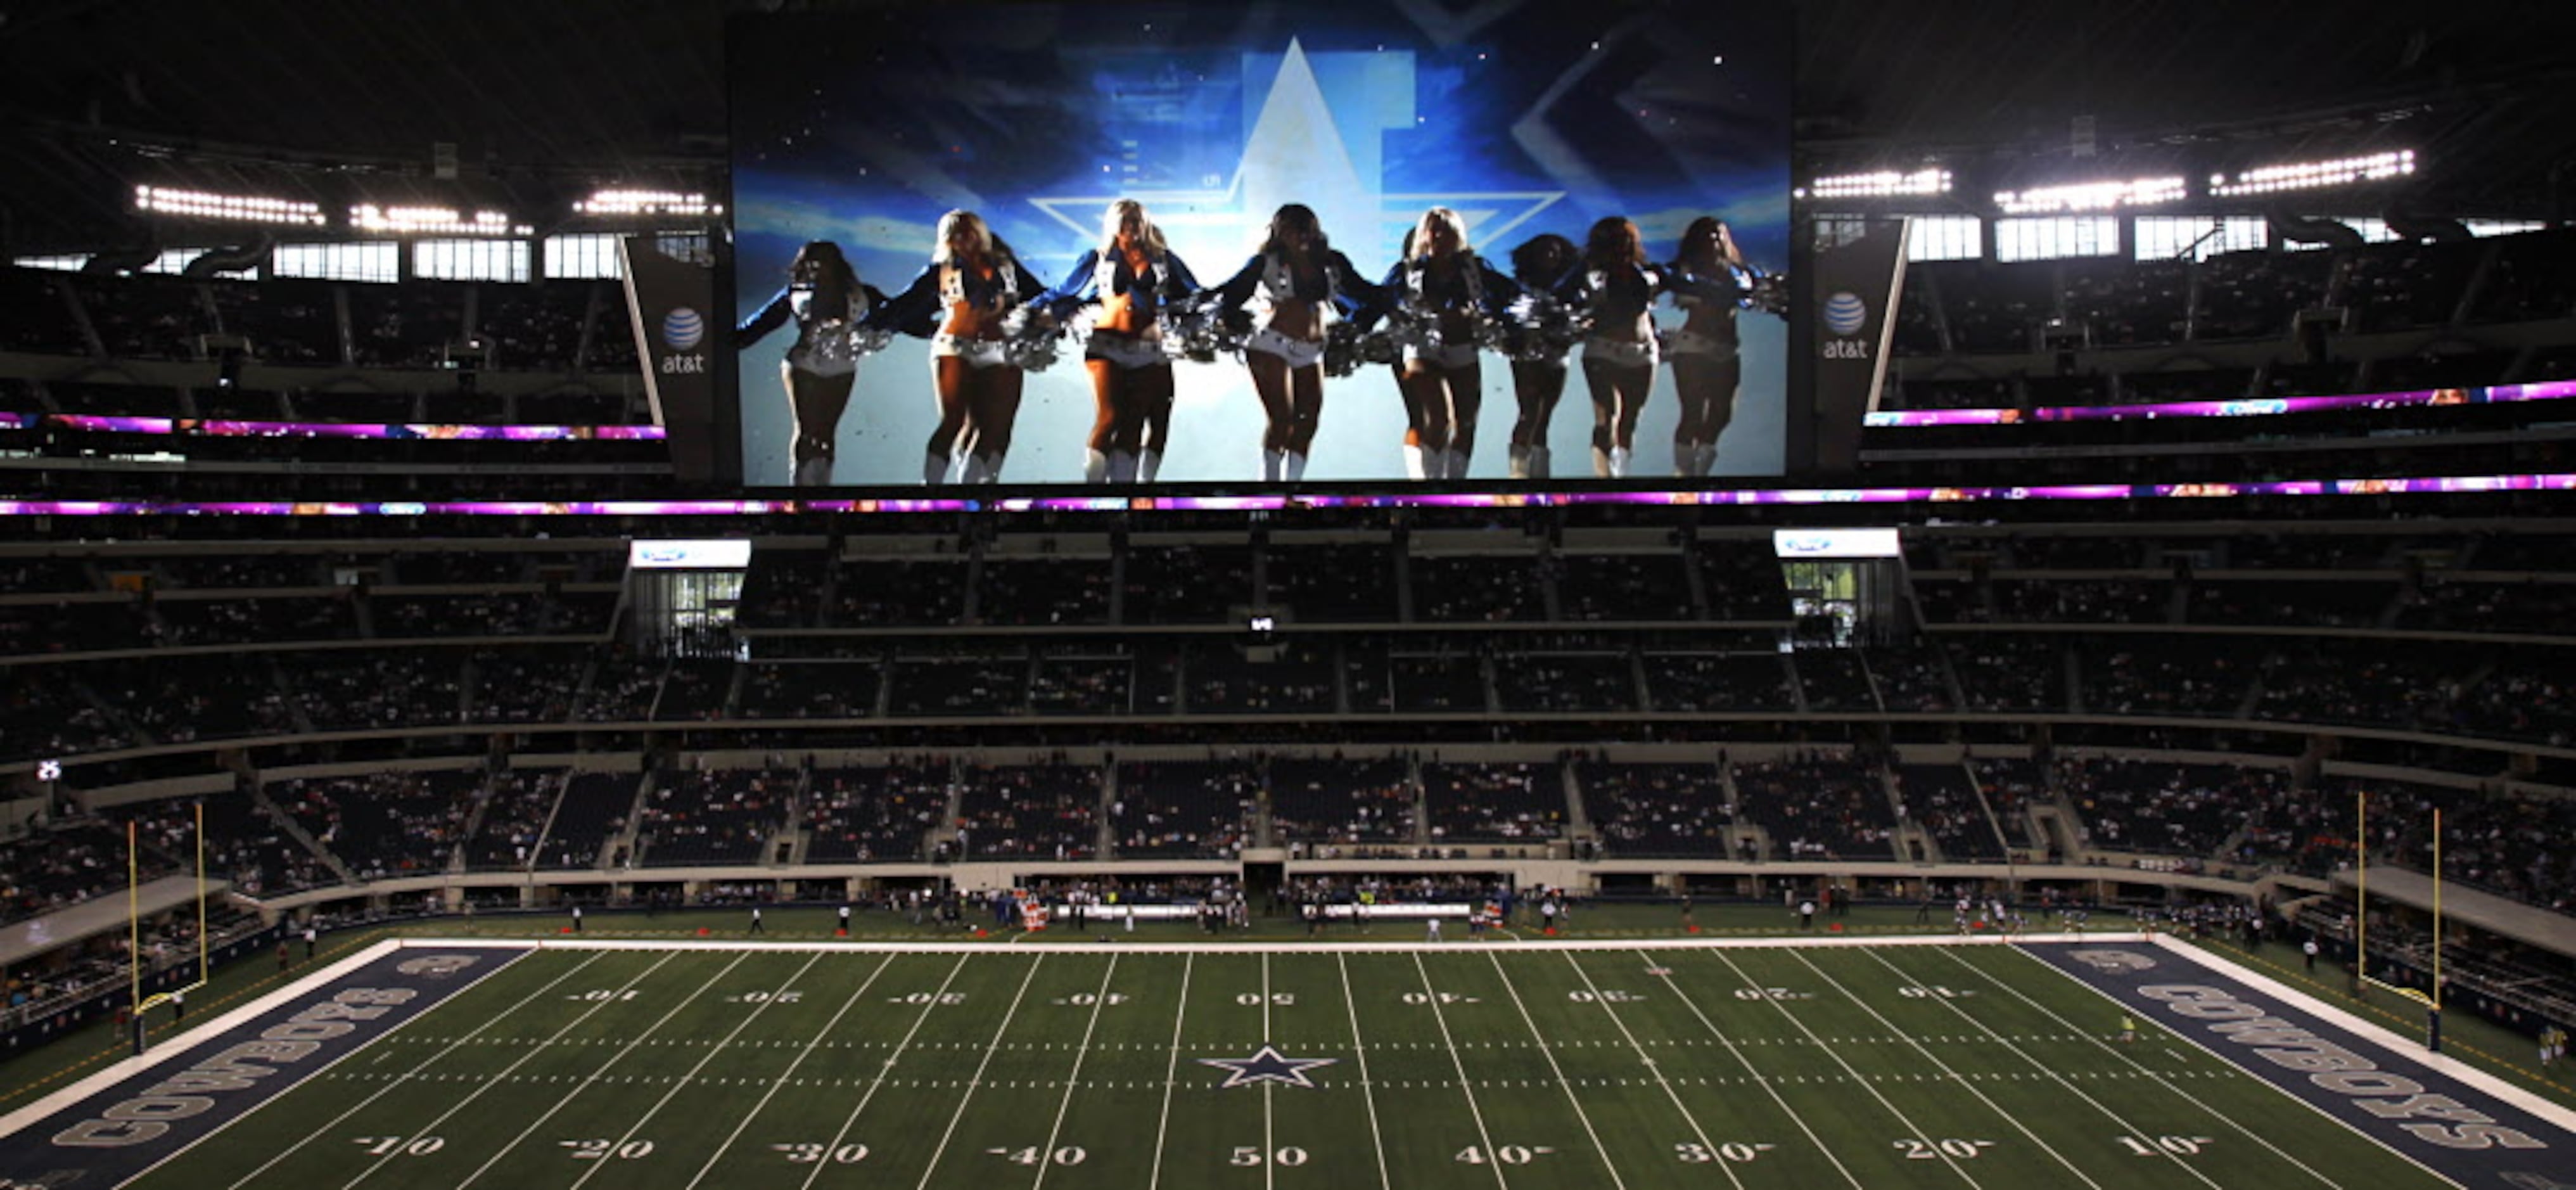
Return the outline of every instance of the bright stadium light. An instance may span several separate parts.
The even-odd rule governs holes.
[[[319,204],[258,196],[230,195],[138,184],[135,189],[137,209],[149,213],[179,217],[292,226],[322,226],[326,221]]]
[[[380,207],[375,204],[361,204],[350,209],[351,226],[358,231],[397,234],[433,233],[443,235],[488,236],[498,237],[530,235],[532,227],[515,224],[505,212],[482,210],[467,218],[454,208],[415,206]]]
[[[2187,196],[2186,182],[2180,176],[2080,183],[1996,193],[1995,200],[2002,212],[2011,216],[2104,211],[2176,201]]]
[[[1825,199],[1908,196],[1945,194],[1951,190],[1952,176],[1946,169],[1929,168],[1909,173],[1890,171],[1819,178],[1797,193],[1797,197],[1812,197]]]
[[[2233,177],[2213,173],[2210,184],[2210,194],[2225,197],[2259,195],[2386,180],[2415,173],[2415,153],[2410,149],[2348,158],[2265,166],[2247,170]]]
[[[575,202],[575,214],[594,216],[620,216],[665,215],[685,217],[702,217],[723,212],[721,204],[710,204],[704,194],[616,188],[598,190],[587,199]]]

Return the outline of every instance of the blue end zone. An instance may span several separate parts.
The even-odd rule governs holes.
[[[110,1187],[127,1181],[276,1097],[303,1079],[353,1054],[528,952],[525,948],[441,947],[394,950],[207,1037],[190,1036],[186,1048],[0,1136],[0,1187]]]
[[[2295,1003],[2148,943],[2030,943],[2023,950],[2116,1000],[2141,1021],[2152,1021],[2464,1187],[2576,1188],[2576,1131],[2470,1084],[2422,1059],[2420,1048],[2393,1049]]]

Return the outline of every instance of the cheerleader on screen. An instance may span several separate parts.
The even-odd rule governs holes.
[[[1258,290],[1269,302],[1267,318],[1245,343],[1244,357],[1268,420],[1263,439],[1262,476],[1265,481],[1299,482],[1304,474],[1320,419],[1328,317],[1351,317],[1376,301],[1377,292],[1341,253],[1332,249],[1312,208],[1292,202],[1276,211],[1261,249],[1233,278],[1217,288],[1219,309],[1235,311]]]
[[[735,349],[745,349],[792,320],[797,326],[797,338],[782,361],[781,374],[793,418],[792,481],[797,487],[832,485],[838,427],[852,393],[859,354],[851,333],[861,318],[885,298],[878,291],[863,285],[835,243],[813,240],[802,247],[789,266],[787,285],[736,330]]]
[[[1086,452],[1085,479],[1091,483],[1153,482],[1168,445],[1175,390],[1174,369],[1158,320],[1165,308],[1182,303],[1197,292],[1197,282],[1138,201],[1123,198],[1110,203],[1104,214],[1100,242],[1077,262],[1064,282],[1045,296],[1060,319],[1086,300],[1097,302],[1084,359],[1096,394],[1096,416]]]
[[[1707,477],[1717,456],[1719,438],[1731,421],[1742,374],[1737,327],[1737,311],[1745,304],[1757,272],[1748,267],[1725,222],[1706,216],[1694,220],[1684,232],[1677,257],[1665,270],[1674,279],[1675,301],[1686,313],[1686,322],[1671,334],[1665,353],[1672,367],[1680,408],[1673,449],[1676,476]]]
[[[948,478],[953,460],[962,483],[998,483],[1021,400],[1024,372],[1009,359],[1005,319],[1045,292],[1045,287],[976,213],[956,210],[941,217],[930,265],[905,291],[880,306],[863,321],[867,327],[929,336],[932,344],[931,363],[940,420],[926,444],[922,481],[936,485]]]
[[[1407,251],[1383,282],[1384,298],[1410,327],[1404,342],[1399,378],[1411,428],[1405,448],[1408,476],[1417,479],[1461,479],[1467,476],[1481,409],[1481,334],[1489,320],[1499,318],[1519,294],[1517,286],[1471,250],[1462,217],[1447,207],[1432,207],[1422,215],[1408,241]]]
[[[1582,349],[1582,367],[1593,404],[1592,459],[1596,477],[1623,478],[1629,474],[1636,425],[1653,382],[1659,351],[1649,310],[1664,286],[1661,273],[1650,265],[1634,223],[1617,216],[1601,219],[1591,227],[1579,264],[1557,289],[1558,297],[1586,313],[1591,327]]]

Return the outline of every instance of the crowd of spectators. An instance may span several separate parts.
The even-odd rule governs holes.
[[[338,777],[289,779],[267,787],[268,798],[314,838],[316,845],[339,860],[353,879],[362,881],[446,873],[478,795],[484,774],[476,770],[393,771]]]
[[[1012,557],[1007,560],[989,554],[982,560],[976,614],[983,624],[1014,626],[1056,626],[1106,624],[1111,618],[1113,560],[1108,557]]]
[[[2225,253],[2201,261],[1935,262],[1910,269],[1898,320],[1896,401],[1902,408],[2006,408],[2238,398],[2253,395],[2253,371],[2181,359],[2156,371],[2089,369],[2071,374],[1927,378],[1906,376],[1905,363],[1958,356],[2025,356],[2045,350],[2098,351],[2226,341],[2290,344],[2297,313],[2326,311],[2338,330],[2360,335],[2566,318],[2574,303],[2564,266],[2576,256],[2576,234],[2555,230],[2460,242],[2391,241],[2323,251]],[[2271,366],[2262,392],[2276,396],[2356,391],[2359,370],[2374,369],[2368,392],[2498,383],[2514,351],[2456,354],[2454,366],[2425,369],[2420,360],[2357,362],[2295,355]]]
[[[1432,843],[1477,842],[1531,843],[1559,839],[1565,835],[1567,804],[1561,769],[1556,764],[1533,762],[1444,762],[1434,758],[1419,766]]]
[[[965,764],[957,772],[964,792],[957,826],[961,856],[967,858],[1002,856],[1073,860],[1094,858],[1099,854],[1101,793],[1098,769],[1058,761],[1041,764],[1001,765]]]
[[[2196,856],[2215,856],[2246,824],[2250,811],[2277,798],[2291,785],[2286,770],[2240,765],[2159,762],[2130,759],[2076,758],[2060,761],[2056,778],[2062,795],[2075,806],[2093,845],[2108,850]]]
[[[68,822],[39,827],[26,836],[0,844],[0,926],[38,916],[125,888],[129,879],[125,840],[94,822]],[[142,857],[142,879],[156,879],[173,866],[158,852]]]
[[[1900,820],[1921,824],[1944,859],[1951,862],[1985,862],[2004,858],[2004,845],[1966,768],[1960,764],[1900,764],[1891,773],[1901,814]]]
[[[1667,712],[1715,712],[1738,711],[1784,713],[1796,710],[1797,698],[1788,661],[1776,651],[1765,653],[1647,653],[1641,658],[1648,697],[1653,710]]]
[[[1192,641],[1182,659],[1187,680],[1187,710],[1200,714],[1327,714],[1337,710],[1336,679],[1331,642],[1304,641],[1247,647],[1223,640]]]
[[[1545,620],[1548,616],[1547,585],[1553,580],[1550,566],[1528,553],[1502,554],[1412,555],[1408,560],[1407,572],[1414,622],[1437,624],[1467,624]]]
[[[1280,841],[1326,858],[1351,848],[1373,848],[1410,841],[1416,837],[1418,797],[1407,759],[1400,757],[1273,757],[1267,764],[1273,828]]]
[[[1716,763],[1614,763],[1587,759],[1577,762],[1574,772],[1587,820],[1612,858],[1663,857],[1732,858],[1728,831],[1733,822],[1724,768]]]
[[[766,847],[785,827],[789,802],[801,776],[792,770],[699,768],[656,772],[651,790],[641,803],[638,834],[643,863],[654,867],[737,865],[764,862]]]
[[[473,834],[466,844],[465,857],[468,871],[526,870],[532,867],[562,786],[563,774],[546,770],[508,769],[492,772],[478,790],[480,805]]]
[[[609,841],[624,834],[635,807],[639,777],[633,773],[579,771],[566,776],[534,863],[535,868],[568,869],[595,867],[604,860],[621,867],[628,858],[622,847],[613,852],[607,851]]]
[[[880,667],[873,661],[745,663],[737,715],[745,719],[861,718],[874,714],[879,688]]]
[[[1892,836],[1895,819],[1878,765],[1852,756],[1814,752],[1767,761],[1737,762],[1730,773],[1740,817],[1767,830],[1775,857],[1789,859],[1893,860]]]
[[[1110,806],[1109,821],[1117,858],[1177,856],[1231,858],[1247,843],[1260,800],[1262,777],[1258,762],[1242,759],[1127,761],[1118,765],[1116,790]]]
[[[1386,546],[1374,544],[1297,544],[1271,544],[1266,551],[1266,609],[1290,613],[1302,623],[1388,623],[1398,620],[1395,560]]]
[[[1511,652],[1499,654],[1495,659],[1495,691],[1504,711],[1548,713],[1613,713],[1638,708],[1637,669],[1627,653]]]
[[[922,756],[875,766],[821,767],[812,771],[804,801],[804,825],[809,834],[805,859],[810,863],[907,861],[922,857],[927,834],[938,828],[948,809],[953,765],[942,758]]]
[[[1251,547],[1227,544],[1189,544],[1171,545],[1136,543],[1126,556],[1122,596],[1123,622],[1132,625],[1161,624],[1210,624],[1240,621],[1239,611],[1252,603],[1254,567]]]

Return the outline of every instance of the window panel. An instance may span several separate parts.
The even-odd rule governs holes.
[[[396,283],[400,278],[400,244],[389,240],[351,243],[281,244],[272,253],[270,272],[275,277],[383,283]]]

